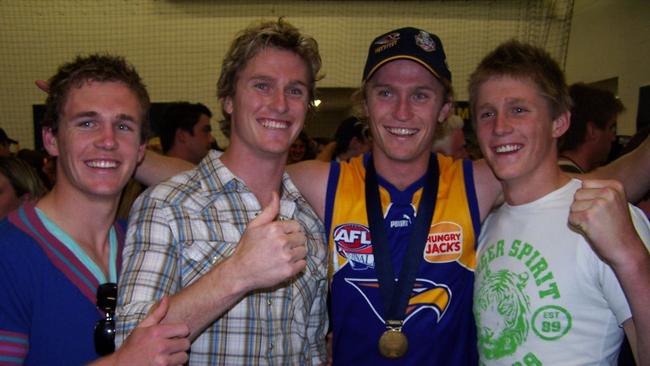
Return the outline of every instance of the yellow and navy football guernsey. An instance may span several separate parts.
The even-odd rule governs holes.
[[[472,161],[452,160],[439,154],[439,185],[434,215],[407,308],[402,330],[407,336],[409,345],[407,353],[401,359],[391,360],[382,357],[378,350],[378,340],[385,330],[384,311],[379,290],[365,201],[365,166],[370,155],[364,155],[347,162],[331,164],[328,184],[325,219],[330,250],[331,316],[335,365],[477,365],[476,335],[472,309],[472,300],[476,245],[480,224],[480,218],[473,177]],[[402,192],[378,175],[383,212],[395,277],[399,275],[422,192],[424,176]]]

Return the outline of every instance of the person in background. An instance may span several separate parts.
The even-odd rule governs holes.
[[[0,128],[0,157],[3,156],[10,156],[11,154],[11,145],[18,145],[18,141],[10,138],[2,128]]]
[[[164,111],[158,124],[159,128],[159,135],[163,154],[189,161],[193,164],[198,164],[207,154],[215,141],[210,123],[212,112],[204,105],[200,103],[176,102],[169,105]]]
[[[251,26],[239,33],[231,45],[222,63],[217,92],[229,132],[230,144],[223,154],[212,150],[196,167],[148,190],[136,200],[130,219],[119,290],[117,340],[124,339],[146,315],[161,296],[170,295],[170,307],[163,322],[187,322],[192,342],[189,364],[194,365],[224,364],[231,365],[274,364],[281,365],[319,365],[325,361],[327,257],[322,224],[284,171],[290,146],[303,128],[306,116],[312,104],[321,63],[316,40],[302,34],[292,25],[280,19]]]
[[[638,209],[628,205],[620,182],[603,180],[573,179],[561,170],[557,163],[557,140],[569,129],[571,101],[561,68],[544,49],[515,41],[510,41],[500,45],[483,59],[470,77],[469,86],[470,104],[479,143],[485,159],[503,187],[505,203],[489,215],[480,234],[474,295],[474,312],[477,328],[480,363],[485,365],[520,364],[546,365],[577,364],[615,365],[623,334],[627,335],[638,361],[647,364],[650,358],[650,257],[647,246],[650,242],[650,223]]]
[[[355,117],[349,117],[342,121],[337,128],[334,137],[336,144],[333,153],[333,160],[340,161],[348,161],[352,158],[363,154],[369,151],[372,145],[368,130],[368,126],[357,118]]]
[[[432,151],[451,157],[454,159],[464,159],[469,158],[469,155],[465,148],[467,146],[463,129],[464,122],[462,118],[452,113],[437,131],[436,135],[433,142]]]
[[[28,163],[17,157],[9,156],[7,157],[0,157],[0,220],[6,217],[8,213],[16,209],[22,204],[26,202],[35,202],[43,196],[47,191],[47,189],[33,168]]]
[[[314,137],[312,138],[312,142],[314,145],[314,151],[317,155],[321,153],[326,146],[332,142],[332,138],[326,137]]]
[[[292,144],[289,150],[287,162],[287,165],[299,162],[301,161],[313,159],[315,155],[312,149],[313,145],[308,135],[303,131],[301,131],[297,138]]]
[[[623,104],[615,97],[613,93],[580,83],[570,85],[569,91],[572,102],[570,126],[566,133],[559,139],[559,156],[558,163],[563,171],[574,173],[586,173],[606,163],[613,143],[616,137],[616,128],[617,118],[624,110]]]
[[[52,157],[44,150],[20,149],[16,155],[18,157],[33,167],[47,189],[51,189],[55,183],[56,167],[55,159]]]
[[[114,333],[115,286],[120,265],[125,224],[114,220],[121,191],[144,154],[149,98],[146,90],[134,68],[121,58],[107,55],[90,55],[62,65],[50,80],[42,129],[44,147],[56,160],[57,180],[52,190],[35,203],[28,201],[0,222],[0,360],[27,365],[112,365],[181,365],[186,362],[189,344],[187,326],[183,324],[157,324],[165,315],[169,302],[165,298],[138,327],[120,349],[114,352]]]
[[[162,114],[158,123],[159,136],[147,141],[147,148],[156,151],[156,142],[159,141],[162,153],[167,156],[183,160],[195,165],[199,163],[207,154],[216,142],[211,133],[210,119],[213,114],[206,106],[200,103],[193,104],[188,102],[176,102],[169,104]],[[116,217],[127,220],[133,204],[137,198],[147,187],[135,179],[131,179],[123,190]]]

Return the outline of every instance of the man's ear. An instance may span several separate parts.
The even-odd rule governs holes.
[[[144,159],[144,157],[146,152],[147,142],[143,143],[138,147],[137,160],[137,164],[139,165]]]
[[[568,111],[559,115],[552,123],[553,124],[552,129],[552,134],[553,138],[560,138],[568,129],[570,125],[570,119],[571,113]]]
[[[438,115],[438,119],[437,120],[438,123],[443,123],[448,117],[450,112],[453,105],[453,103],[451,99],[449,99],[442,107]]]
[[[174,142],[184,143],[186,139],[186,136],[187,132],[181,128],[177,128],[175,132]]]
[[[56,136],[50,127],[43,127],[42,130],[42,139],[44,147],[50,156],[59,156],[59,151],[58,144]]]
[[[232,115],[233,111],[233,102],[232,97],[228,96],[227,96],[221,100],[221,103],[225,112]]]
[[[585,135],[585,140],[588,141],[594,139],[595,131],[596,127],[597,128],[593,122],[592,121],[588,121],[586,124]]]

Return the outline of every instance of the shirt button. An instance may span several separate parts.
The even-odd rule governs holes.
[[[272,300],[271,299],[267,299],[267,305],[270,306],[272,305]]]
[[[210,261],[212,263],[210,264],[214,264],[218,261],[218,257],[216,256],[215,256],[213,257],[212,257]]]
[[[271,342],[269,345],[269,350],[272,350],[274,346],[273,342],[272,344]]]

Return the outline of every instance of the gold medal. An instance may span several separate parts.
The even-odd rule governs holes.
[[[396,359],[402,357],[406,352],[408,348],[408,342],[407,337],[403,334],[399,328],[390,328],[383,333],[379,340],[378,344],[381,355],[387,358],[392,359]]]

